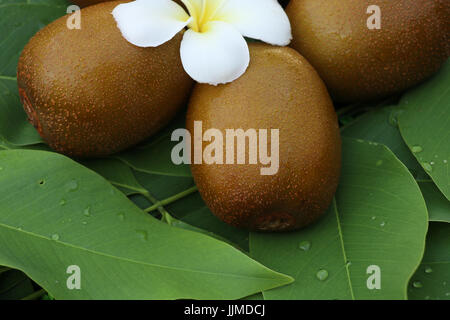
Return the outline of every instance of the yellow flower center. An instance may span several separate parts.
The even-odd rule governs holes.
[[[207,24],[212,21],[214,21],[219,10],[224,4],[227,0],[181,0],[186,7],[192,19],[188,27],[196,32],[203,32],[207,31]]]

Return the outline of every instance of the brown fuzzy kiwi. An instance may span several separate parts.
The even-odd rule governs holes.
[[[36,34],[26,46],[20,57],[17,76],[20,96],[30,120],[35,126],[45,141],[55,150],[74,157],[96,157],[108,155],[125,149],[152,135],[168,123],[187,102],[192,88],[193,82],[183,69],[179,53],[182,32],[163,45],[153,48],[141,48],[133,45],[123,38],[111,13],[121,1],[101,3],[82,10],[81,30],[66,28],[66,16],[52,23]]]
[[[71,2],[81,7],[82,8],[93,5],[104,2],[111,1],[109,0],[71,0]]]
[[[286,10],[291,22],[294,38],[291,46],[301,53],[316,69],[328,87],[332,96],[339,102],[353,102],[371,100],[387,96],[415,85],[437,71],[450,54],[450,1],[444,0],[291,0]],[[367,10],[370,5],[378,5],[381,11],[381,29],[369,29],[366,24],[369,17]]]
[[[71,0],[71,2],[81,7],[82,8],[100,3],[105,2],[112,1],[110,0]],[[182,4],[181,0],[173,0],[177,3],[181,5],[183,5]],[[125,1],[125,2],[129,2],[133,0],[127,0],[129,1]]]
[[[247,147],[246,164],[191,164],[193,176],[203,199],[214,214],[227,223],[237,227],[260,231],[283,231],[297,229],[308,225],[319,218],[328,208],[336,191],[341,167],[341,139],[336,114],[325,86],[312,66],[295,50],[285,47],[275,47],[263,44],[250,44],[251,61],[248,70],[241,78],[229,84],[216,86],[197,84],[190,99],[187,116],[187,128],[194,137],[194,121],[202,121],[203,132],[211,128],[219,129],[226,138],[226,129],[269,129],[268,140],[271,141],[270,129],[279,129],[279,169],[276,175],[261,175],[261,165],[248,165],[248,142]],[[203,141],[203,150],[210,144]],[[223,153],[225,158],[226,149],[224,145]]]

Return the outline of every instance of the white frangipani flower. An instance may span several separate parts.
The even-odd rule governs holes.
[[[170,40],[185,27],[189,28],[185,33],[181,44],[180,53],[184,69],[197,82],[216,85],[231,82],[240,77],[247,69],[250,58],[248,46],[243,36],[266,42],[270,44],[283,46],[288,45],[292,38],[290,22],[287,16],[277,0],[181,0],[187,9],[189,14],[179,5],[171,0],[137,0],[131,2],[118,5],[112,13],[122,34],[127,41],[139,47],[156,47]]]

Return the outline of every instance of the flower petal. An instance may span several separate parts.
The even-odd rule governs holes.
[[[289,44],[292,39],[291,26],[288,18],[284,10],[277,0],[227,0],[216,14],[214,19],[232,24],[245,36],[251,38],[261,40],[270,44],[284,46]]]
[[[114,8],[112,13],[122,34],[126,40],[139,47],[156,47],[170,40],[180,31],[190,23],[190,18],[183,8],[171,0],[138,0],[121,4]]]
[[[215,21],[204,25],[202,34],[191,30],[186,31],[180,46],[181,58],[185,71],[195,80],[200,83],[208,83],[214,85],[231,82],[240,77],[246,70],[249,64],[250,58],[248,46],[245,40],[236,28],[228,24],[219,21]]]

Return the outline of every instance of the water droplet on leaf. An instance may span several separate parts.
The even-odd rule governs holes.
[[[58,234],[53,234],[51,237],[51,239],[56,241],[60,239],[58,238],[60,238]]]
[[[84,216],[89,217],[91,216],[90,209],[90,207],[87,207],[83,212]]]
[[[383,160],[379,160],[376,162],[376,166],[381,166],[383,164]]]
[[[429,172],[432,172],[433,168],[432,167],[429,163],[423,162],[422,165],[425,170]]]
[[[425,269],[425,273],[429,274],[433,272],[432,268],[430,267],[426,267]]]
[[[137,233],[139,238],[144,241],[147,241],[148,239],[148,235],[147,231],[143,230],[136,230],[136,234]]]
[[[66,191],[71,192],[76,191],[78,188],[78,182],[76,180],[73,180],[69,181],[66,185]]]
[[[323,269],[319,270],[316,274],[317,279],[319,279],[321,281],[323,281],[327,279],[328,277],[328,271]]]
[[[390,113],[388,122],[391,126],[396,127],[398,127],[398,116],[402,114],[405,111],[402,109],[395,109]]]
[[[302,241],[301,243],[300,241],[299,248],[304,251],[308,251],[311,247],[311,242],[309,241]]]
[[[413,146],[411,149],[412,152],[415,153],[419,153],[423,151],[423,148],[421,146],[415,145],[417,146]]]
[[[419,281],[414,281],[413,283],[413,287],[416,288],[422,288],[423,286],[421,282]]]

